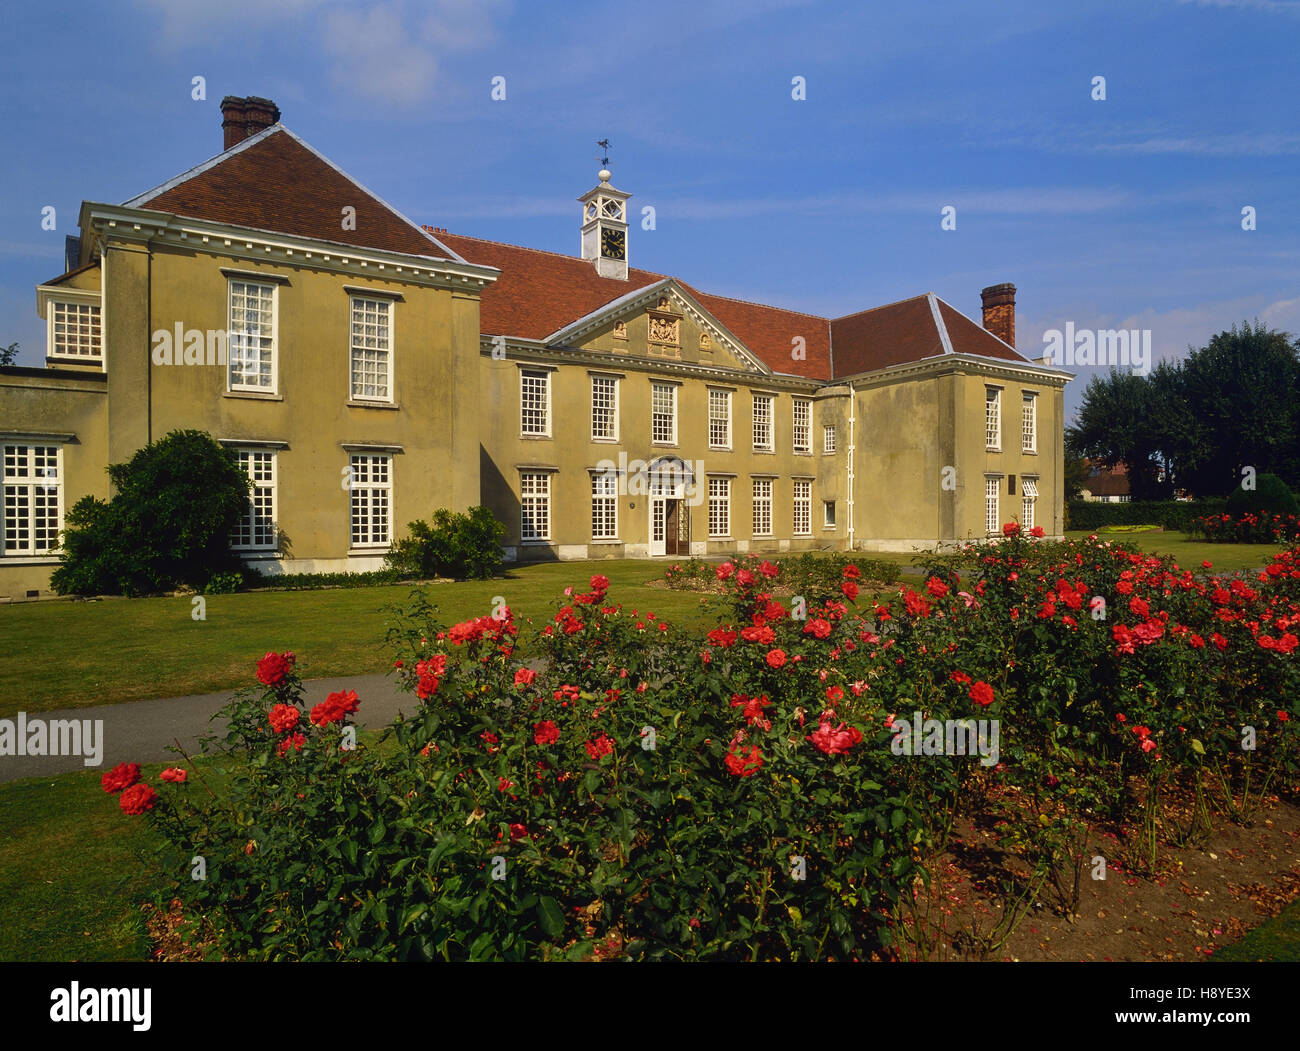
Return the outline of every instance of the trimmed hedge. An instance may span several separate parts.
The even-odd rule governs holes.
[[[411,575],[389,569],[358,573],[336,572],[308,573],[265,574],[255,568],[247,567],[243,570],[244,588],[269,588],[291,590],[309,590],[327,588],[359,588],[389,585],[417,579]]]
[[[1111,526],[1128,525],[1158,525],[1172,531],[1193,532],[1195,520],[1208,515],[1226,513],[1227,501],[1223,499],[1206,499],[1194,501],[1136,501],[1121,503],[1107,503],[1088,501],[1069,501],[1068,506],[1068,528],[1076,530],[1095,530]]]

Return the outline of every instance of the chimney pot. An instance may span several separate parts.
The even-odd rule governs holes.
[[[281,113],[272,100],[254,96],[245,97],[227,96],[221,102],[224,149],[228,149],[279,121]]]
[[[985,287],[981,292],[984,328],[1011,346],[1015,347],[1015,303],[1016,287],[1011,282]]]

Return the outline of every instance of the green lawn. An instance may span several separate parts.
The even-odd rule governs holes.
[[[391,659],[383,643],[388,616],[383,607],[408,600],[411,585],[389,587],[206,595],[206,621],[195,621],[189,597],[22,603],[0,606],[0,717],[74,707],[217,691],[251,683],[256,661],[270,649],[298,654],[297,670],[306,678],[385,672]],[[501,595],[519,618],[549,619],[565,585],[584,590],[592,573],[604,573],[611,580],[611,598],[629,608],[651,611],[674,624],[700,617],[703,602],[717,606],[720,598],[646,586],[648,580],[661,580],[667,564],[647,561],[611,561],[595,563],[548,563],[513,569],[502,579],[428,585],[430,593],[448,623],[491,612],[494,598]]]
[[[1066,531],[1066,538],[1085,538],[1095,532],[1099,538],[1119,542],[1131,542],[1141,550],[1174,557],[1182,567],[1200,572],[1202,561],[1210,561],[1215,571],[1228,572],[1263,568],[1281,547],[1259,544],[1208,543],[1179,532],[1140,532],[1110,531],[1104,529],[1095,531],[1081,530]]]
[[[1212,959],[1217,962],[1300,962],[1300,901],[1295,901],[1283,909],[1281,913],[1249,931],[1240,941],[1224,947],[1214,953]]]
[[[140,904],[160,882],[150,866],[150,854],[160,839],[144,819],[127,817],[101,789],[97,770],[10,783],[0,787],[0,961],[91,961],[145,959],[149,952]]]

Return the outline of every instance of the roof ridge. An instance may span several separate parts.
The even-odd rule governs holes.
[[[927,292],[907,297],[888,303],[879,305],[829,319],[833,322],[844,320],[864,314],[920,299],[923,299],[935,294],[931,292]]]
[[[958,308],[936,296],[936,300],[976,327],[996,340],[1023,360],[1031,364],[1036,364],[1035,360],[1029,357],[1014,346],[1009,344],[979,322],[965,314]]]
[[[288,131],[279,121],[255,134],[247,137],[235,145],[226,149],[202,162],[123,202],[120,207],[143,207],[147,202],[209,170],[225,160],[268,138],[277,131]]]
[[[555,251],[537,248],[447,231],[444,236],[456,237],[481,243],[549,256],[576,263],[588,263],[589,261],[578,257]],[[629,271],[660,279],[670,278],[676,280],[673,275],[663,274],[634,267],[629,267]],[[432,229],[427,224],[422,224],[427,233]]]
[[[832,320],[822,315],[817,315],[806,312],[778,306],[769,303],[765,303],[696,290],[699,294],[743,305],[761,307],[810,318],[820,321],[827,322]]]

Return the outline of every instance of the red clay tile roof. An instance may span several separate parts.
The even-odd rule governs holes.
[[[845,376],[928,358],[945,352],[941,337],[936,327],[928,296],[923,295],[832,320],[830,324],[834,347],[836,376]]]
[[[630,268],[627,281],[601,278],[588,260],[459,235],[423,230],[360,186],[281,125],[276,125],[173,180],[126,203],[131,206],[338,243],[436,258],[454,257],[498,268],[502,276],[482,293],[479,327],[483,333],[540,340],[629,293],[665,279],[665,275]],[[822,381],[939,355],[947,349],[927,295],[834,319],[699,292],[679,280],[679,284],[773,371]],[[936,301],[954,351],[1014,361],[1027,360],[947,304]],[[343,207],[356,207],[356,230],[342,229]],[[793,358],[796,338],[802,338],[805,357]]]
[[[365,190],[281,126],[276,124],[268,132],[242,143],[162,189],[133,199],[127,205],[212,221],[375,249],[446,259],[437,242],[395,210]],[[342,228],[343,207],[356,208],[355,230]]]
[[[1029,360],[975,322],[961,314],[942,300],[937,300],[941,316],[949,335],[954,352],[997,358],[1022,363]]]
[[[501,277],[482,292],[480,309],[480,331],[485,334],[541,340],[608,303],[640,288],[662,281],[665,276],[629,267],[627,282],[600,277],[591,262],[576,257],[457,235],[438,233],[437,239],[468,261],[501,269]]]
[[[798,375],[809,379],[828,380],[832,377],[830,325],[827,319],[779,308],[711,295],[689,289],[692,295],[748,348],[762,359],[774,372]],[[796,337],[802,337],[804,357],[797,359],[793,357]]]
[[[708,294],[678,280],[678,284],[773,371],[824,381],[944,354],[945,348],[928,296],[924,295],[832,320],[810,314]],[[577,257],[437,231],[438,240],[469,261],[499,268],[502,276],[481,294],[480,327],[484,333],[540,340],[631,292],[665,279],[665,275],[629,267],[627,282],[599,276],[590,262]],[[937,297],[936,302],[954,352],[1022,362],[1027,360]],[[805,358],[792,358],[795,337],[803,337]]]

